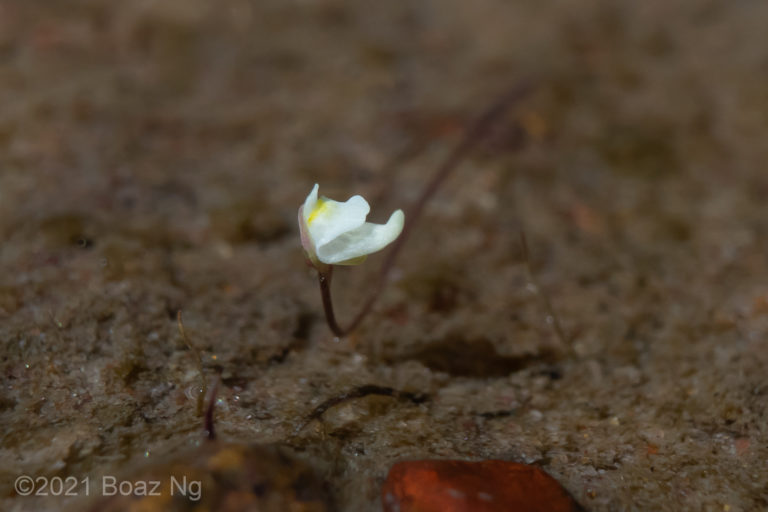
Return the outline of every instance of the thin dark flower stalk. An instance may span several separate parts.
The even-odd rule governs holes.
[[[460,142],[438,168],[414,204],[407,212],[403,229],[400,235],[393,243],[382,264],[377,281],[371,293],[347,328],[340,328],[335,316],[331,294],[331,286],[332,266],[318,271],[318,276],[327,324],[334,334],[340,338],[355,330],[371,310],[386,284],[390,272],[393,267],[397,257],[428,202],[449,176],[483,138],[497,121],[507,110],[530,92],[532,85],[528,82],[521,82],[495,101],[469,128]]]
[[[318,277],[324,309],[324,311],[327,323],[332,332],[338,337],[343,337],[355,327],[354,322],[346,331],[339,326],[335,316],[331,295],[331,283],[333,266],[327,266],[327,270],[318,270]]]

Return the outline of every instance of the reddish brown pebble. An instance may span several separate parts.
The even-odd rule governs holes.
[[[452,460],[422,460],[396,463],[391,469],[382,490],[382,501],[385,512],[480,512],[503,511],[532,512],[536,511],[557,512],[569,512],[583,510],[556,480],[537,467],[499,460],[488,460],[475,462]]]

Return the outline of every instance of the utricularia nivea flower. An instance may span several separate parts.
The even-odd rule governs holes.
[[[318,197],[318,186],[316,183],[299,210],[298,217],[302,244],[311,262],[316,265],[320,263],[330,265],[355,265],[363,262],[367,255],[379,251],[396,239],[402,231],[404,222],[404,214],[400,209],[393,212],[386,224],[377,224],[364,222],[371,208],[363,197],[356,195],[344,202],[339,202],[323,197]]]

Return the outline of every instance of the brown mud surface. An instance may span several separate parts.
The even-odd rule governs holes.
[[[178,333],[175,312],[182,308],[190,341],[201,350],[206,377],[220,376],[215,420],[220,439],[243,444],[289,443],[326,480],[340,510],[379,510],[379,486],[395,461],[420,458],[503,459],[538,465],[559,480],[587,510],[765,510],[768,506],[768,252],[768,47],[765,43],[768,4],[761,1],[421,1],[409,2],[136,0],[8,1],[0,1],[0,461],[0,510],[60,510],[79,498],[17,496],[12,484],[18,475],[91,477],[120,473],[140,459],[151,466],[200,442],[204,425],[195,403],[200,380],[195,358]],[[300,250],[295,213],[314,183],[336,200],[360,193],[372,203],[372,221],[383,222],[394,208],[408,208],[468,123],[498,95],[523,80],[531,80],[533,92],[514,108],[441,188],[417,224],[375,309],[351,338],[335,341],[324,321],[316,281]],[[365,265],[337,271],[334,287],[340,321],[345,324],[365,297],[383,255],[374,255]],[[335,405],[297,432],[315,406],[363,385],[404,392],[369,394]],[[518,234],[525,230],[534,277],[551,302],[567,339],[558,336],[547,308],[531,283]]]

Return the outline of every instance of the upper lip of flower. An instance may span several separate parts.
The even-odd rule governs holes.
[[[299,221],[303,246],[311,260],[316,260],[326,264],[359,264],[367,255],[380,250],[397,238],[403,229],[404,215],[401,209],[393,212],[386,224],[377,224],[364,222],[371,208],[365,199],[358,195],[353,196],[345,202],[338,202],[324,197],[318,198],[319,184],[315,184],[299,211]]]

